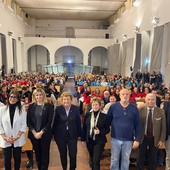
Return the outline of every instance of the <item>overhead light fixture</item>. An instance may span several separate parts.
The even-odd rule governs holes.
[[[138,34],[140,33],[140,27],[136,26],[136,28],[134,30],[135,33]]]
[[[18,41],[21,41],[22,40],[22,36],[18,36]]]
[[[122,35],[124,39],[127,39],[127,35],[125,34]]]
[[[156,27],[159,23],[160,18],[159,20],[159,18],[154,16],[151,22],[152,22],[153,26]]]
[[[8,35],[11,36],[13,35],[13,31],[8,31]]]
[[[119,43],[119,39],[115,38],[114,42],[117,43]]]
[[[140,3],[139,1],[141,0],[133,0],[134,2],[133,1],[133,6],[137,7],[141,4]]]

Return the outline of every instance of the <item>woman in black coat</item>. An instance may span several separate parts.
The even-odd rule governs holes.
[[[33,146],[33,148],[35,152],[38,169],[39,170],[48,170],[49,162],[49,156],[50,146],[52,134],[51,126],[54,110],[53,105],[50,104],[46,102],[46,95],[43,89],[39,88],[38,88],[33,91],[32,99],[33,103],[29,105],[27,116],[27,124],[29,129],[28,136],[30,139]]]
[[[94,97],[91,102],[92,108],[92,110],[88,113],[86,115],[84,121],[82,137],[82,141],[86,141],[86,145],[90,156],[90,166],[91,166],[93,170],[100,170],[100,161],[102,154],[104,150],[105,144],[107,142],[106,138],[106,134],[109,133],[110,129],[109,125],[106,120],[107,116],[104,112],[103,114],[100,109],[101,105],[101,99],[96,97]]]

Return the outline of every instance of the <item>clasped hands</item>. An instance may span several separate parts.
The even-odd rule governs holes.
[[[37,132],[34,130],[32,132],[34,136],[36,139],[40,139],[42,137],[43,131]]]
[[[12,136],[8,138],[6,136],[4,139],[5,141],[11,144],[14,144],[15,141],[19,139],[19,137],[14,137]]]

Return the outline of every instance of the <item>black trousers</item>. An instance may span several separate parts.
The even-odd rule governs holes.
[[[101,143],[93,141],[90,137],[89,142],[87,142],[87,147],[90,157],[90,158],[92,161],[92,170],[100,170],[100,162],[102,154],[104,150],[105,143]]]
[[[2,149],[4,158],[4,164],[5,170],[10,170],[12,169],[11,166],[12,153],[13,153],[14,163],[14,168],[15,170],[19,170],[20,169],[21,157],[21,151],[22,147],[14,147],[12,144],[12,146],[5,148]]]
[[[148,170],[156,170],[157,158],[158,148],[154,146],[154,137],[150,138],[150,137],[145,136],[143,141],[141,145],[139,147],[139,152],[137,162],[137,169],[140,170],[144,170],[144,163],[145,159],[149,160],[148,161]],[[146,158],[146,153],[147,151],[148,155],[147,153],[148,158]],[[148,152],[147,150],[148,148]]]
[[[31,142],[33,146],[33,148],[35,152],[36,160],[38,168],[38,170],[48,170],[49,162],[50,153],[49,155],[50,149],[51,137],[42,137],[41,139],[37,139],[32,136],[33,137],[30,137]]]
[[[57,139],[56,142],[57,145],[59,150],[61,162],[63,170],[67,170],[67,151],[68,151],[70,162],[70,170],[75,170],[76,168],[77,151],[77,140],[70,139],[72,138],[70,137],[68,132],[67,132],[64,137],[65,138],[59,139]]]

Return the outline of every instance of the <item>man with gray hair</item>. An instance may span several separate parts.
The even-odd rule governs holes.
[[[132,149],[137,149],[139,145],[141,129],[140,128],[140,119],[139,112],[136,106],[135,105],[130,103],[129,101],[130,93],[128,89],[122,89],[120,92],[120,101],[113,104],[110,107],[107,114],[109,123],[111,126],[111,161],[110,170],[120,170],[118,169],[124,170],[128,170],[130,161],[129,162],[130,154]],[[121,164],[120,162],[119,160],[121,160]]]
[[[141,138],[139,148],[139,153],[137,163],[137,169],[140,170],[144,170],[144,162],[147,149],[148,149],[148,169],[151,170],[156,170],[156,162],[158,150],[160,148],[162,148],[164,141],[165,143],[166,131],[166,120],[164,110],[157,107],[156,106],[156,97],[154,94],[150,93],[148,93],[145,99],[146,105],[140,109],[141,127]]]

